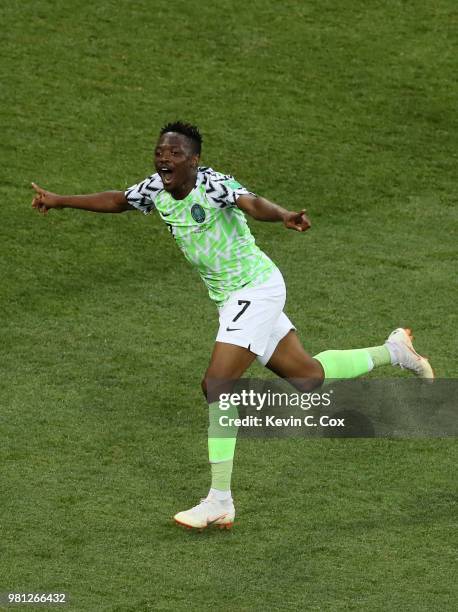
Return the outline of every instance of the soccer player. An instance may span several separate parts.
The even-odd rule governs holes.
[[[320,385],[327,379],[346,379],[361,376],[378,366],[398,365],[423,378],[433,378],[433,371],[427,359],[416,353],[412,344],[410,330],[399,328],[392,332],[384,344],[374,347],[349,350],[327,350],[312,357],[302,347],[294,326],[284,312],[286,292],[282,275],[270,258],[258,248],[247,224],[245,214],[259,221],[282,222],[287,229],[305,233],[311,226],[304,209],[298,212],[290,211],[249,191],[230,176],[199,166],[202,138],[197,127],[179,121],[162,127],[154,152],[155,173],[124,191],[112,191],[86,195],[58,195],[31,183],[36,194],[31,205],[44,215],[51,209],[72,208],[104,213],[118,213],[136,209],[146,213],[156,210],[186,258],[198,270],[219,312],[219,328],[208,368],[202,382],[202,388],[209,405],[208,449],[211,468],[211,486],[207,497],[191,509],[177,513],[174,518],[178,524],[201,529],[211,525],[227,528],[232,526],[235,514],[230,485],[236,438],[218,436],[219,388],[211,383],[215,381],[233,381],[241,377],[255,358],[280,377],[295,380],[302,390],[309,390]]]

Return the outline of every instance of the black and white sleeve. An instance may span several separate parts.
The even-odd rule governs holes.
[[[233,176],[224,174],[217,172],[210,168],[204,168],[206,194],[208,199],[214,205],[219,208],[231,207],[236,206],[237,199],[242,195],[255,195],[239,183]]]
[[[145,214],[148,214],[154,210],[155,206],[154,202],[157,196],[163,189],[162,181],[157,173],[128,188],[125,192],[125,196],[129,204],[133,207],[139,210]]]

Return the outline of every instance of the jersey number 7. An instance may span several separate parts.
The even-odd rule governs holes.
[[[232,322],[236,322],[243,314],[247,309],[251,303],[251,301],[245,300],[238,300],[238,304],[243,306],[239,313],[233,318]]]

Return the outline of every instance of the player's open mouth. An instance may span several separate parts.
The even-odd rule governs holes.
[[[167,167],[163,167],[159,168],[159,173],[161,177],[162,181],[164,185],[170,185],[173,179],[173,170]]]

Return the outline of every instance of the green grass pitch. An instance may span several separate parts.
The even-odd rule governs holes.
[[[64,609],[81,611],[208,610],[240,611],[305,610],[415,611],[456,610],[453,530],[456,447],[452,440],[400,440],[241,441],[236,454],[234,482],[238,519],[232,532],[189,533],[172,525],[171,516],[205,495],[208,485],[206,454],[206,408],[198,388],[217,329],[217,315],[197,274],[189,267],[157,218],[136,213],[106,216],[69,210],[40,217],[31,208],[30,180],[57,192],[78,193],[124,188],[151,173],[152,149],[160,125],[178,117],[198,123],[205,137],[203,163],[231,173],[251,189],[292,209],[307,208],[314,227],[303,237],[274,224],[250,223],[258,242],[281,268],[288,284],[287,310],[309,351],[378,344],[397,325],[411,325],[419,349],[429,356],[439,377],[456,378],[456,231],[457,55],[453,34],[458,14],[455,2],[316,0],[190,2],[182,0],[148,2],[13,0],[2,5],[1,170],[1,300],[0,591],[68,592],[72,602]],[[267,375],[256,365],[251,374]]]

